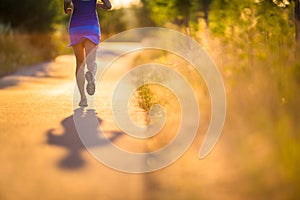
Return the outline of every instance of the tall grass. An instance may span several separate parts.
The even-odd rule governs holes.
[[[1,24],[0,27],[0,76],[4,76],[17,70],[18,68],[27,66],[50,60],[62,53],[67,53],[68,51],[67,46],[68,40],[66,32],[63,28],[57,27],[56,32],[46,33],[28,33],[15,30],[11,29],[10,26]]]
[[[248,184],[254,192],[253,196],[258,195],[261,199],[269,197],[275,199],[279,199],[284,196],[287,199],[298,199],[300,194],[297,189],[300,184],[300,174],[298,170],[300,166],[300,126],[299,122],[300,118],[299,69],[300,58],[297,55],[297,45],[292,37],[288,42],[280,42],[280,40],[268,41],[264,43],[255,41],[245,42],[244,35],[237,36],[225,39],[221,37],[214,37],[208,33],[201,36],[207,40],[208,50],[210,54],[218,65],[224,78],[227,90],[228,104],[227,111],[228,115],[224,133],[235,144],[237,148],[229,148],[233,159],[241,166],[245,180],[251,180]],[[259,37],[259,33],[252,32],[253,36]],[[226,130],[226,125],[231,128]],[[257,181],[261,183],[256,185]]]
[[[273,41],[266,43],[245,43],[243,35],[234,37],[234,39],[225,39],[215,35],[206,30],[198,29],[203,31],[193,33],[217,65],[223,77],[225,83],[228,102],[227,107],[227,117],[223,134],[222,147],[230,156],[226,162],[233,162],[239,172],[240,179],[228,183],[226,187],[232,188],[239,186],[234,192],[242,197],[246,195],[250,198],[257,199],[298,199],[300,195],[298,189],[300,185],[300,175],[299,171],[300,163],[300,84],[299,78],[300,64],[300,58],[297,54],[297,44],[292,41],[286,44]],[[203,102],[203,98],[210,99],[202,81],[193,71],[192,67],[174,55],[154,52],[143,53],[137,58],[136,65],[151,62],[161,63],[172,68],[182,74],[191,84],[197,93],[201,112],[209,114],[209,102]],[[160,103],[164,101],[163,106],[168,106],[168,118],[178,114],[172,110],[172,104],[176,104],[176,98],[169,98],[164,88],[145,86],[138,89],[140,99],[139,106],[147,111],[154,102]],[[173,130],[176,121],[170,121],[167,129],[159,139],[152,137],[150,147],[154,150],[171,140],[166,134]],[[190,185],[190,190],[194,191],[197,196],[205,195],[200,193],[188,179],[185,183]],[[153,176],[158,183],[164,183],[163,179]],[[175,182],[168,187],[177,187]],[[160,195],[158,190],[153,195]],[[222,184],[222,180],[216,184]]]

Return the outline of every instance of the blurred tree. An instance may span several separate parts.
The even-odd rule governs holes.
[[[299,44],[300,38],[300,1],[298,0],[294,0],[295,6],[295,18],[296,34],[297,41]]]
[[[209,25],[209,12],[210,4],[211,4],[213,0],[200,0],[201,8],[202,6],[202,11],[204,15],[204,17],[203,17],[206,23],[206,26],[208,29]]]
[[[127,26],[127,19],[124,12],[124,10],[123,8],[121,9],[112,10],[108,11],[104,11],[100,9],[98,9],[98,13],[99,19],[101,26],[101,31],[104,37],[112,35],[126,30]]]
[[[199,2],[195,0],[159,0],[155,1],[147,0],[142,0],[142,2],[144,6],[148,11],[153,21],[158,25],[164,25],[167,23],[171,23],[175,24],[179,26],[189,27],[189,21],[194,19],[193,17],[196,12],[197,12],[195,8],[199,9],[198,8],[198,6]]]
[[[271,1],[254,1],[248,0],[242,1],[233,0],[229,1],[223,0],[214,0],[211,6],[210,25],[210,30],[217,35],[222,36],[228,40],[232,38],[237,38],[257,44],[263,44],[272,47],[282,44],[288,44],[292,42],[291,38],[296,37],[294,32],[295,28],[292,23],[293,9],[292,7],[283,6],[278,2],[274,3]]]
[[[209,12],[210,6],[213,0],[159,0],[155,1],[147,0],[141,0],[149,15],[154,22],[159,26],[163,26],[169,23],[175,24],[179,27],[183,27],[187,29],[191,27],[195,28],[199,18],[203,18],[208,28],[209,24]]]
[[[298,0],[273,0],[274,3],[279,7],[284,8],[289,7],[293,7],[294,11],[292,19],[295,23],[295,36],[296,42],[299,42],[300,38],[300,1]]]
[[[189,27],[189,24],[192,7],[192,0],[174,0],[174,3],[173,8],[175,12],[175,18],[177,22],[177,25],[181,26],[182,24],[185,27]]]
[[[48,31],[53,29],[53,23],[58,20],[59,16],[62,12],[62,1],[58,0],[24,0],[20,2],[13,1],[9,0],[1,0],[0,7],[0,23],[9,24],[13,28],[29,31]]]
[[[151,19],[158,25],[164,25],[166,22],[174,20],[171,18],[171,14],[172,16],[174,11],[169,8],[172,7],[173,2],[172,1],[164,0],[151,1],[149,0],[142,0],[142,2],[144,6],[148,11]]]

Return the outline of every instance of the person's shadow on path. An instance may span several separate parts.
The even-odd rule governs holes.
[[[49,130],[47,133],[47,144],[52,145],[63,147],[68,150],[68,154],[59,161],[58,162],[58,167],[65,169],[77,169],[84,166],[85,162],[81,154],[81,153],[86,147],[82,143],[79,137],[76,127],[75,128],[74,116],[80,116],[80,121],[81,119],[85,123],[86,127],[84,127],[84,134],[88,134],[87,136],[91,142],[93,141],[89,147],[96,146],[102,146],[108,144],[108,141],[100,137],[106,137],[100,135],[98,130],[99,126],[102,122],[102,120],[96,116],[95,110],[88,110],[84,113],[82,108],[74,110],[74,114],[64,119],[61,123],[64,129],[63,134],[58,135],[54,133],[54,129]],[[107,138],[112,142],[121,136],[123,132],[110,132],[111,137]],[[98,123],[92,122],[97,118]]]

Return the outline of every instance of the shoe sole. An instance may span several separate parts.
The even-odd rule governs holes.
[[[87,107],[88,105],[89,104],[85,103],[80,102],[79,105],[81,107]]]
[[[79,104],[80,107],[88,107],[88,105],[86,104]]]
[[[93,80],[93,76],[91,72],[87,71],[89,72],[86,72],[85,77],[88,82],[86,89],[88,94],[90,95],[94,95],[95,91],[95,84]]]

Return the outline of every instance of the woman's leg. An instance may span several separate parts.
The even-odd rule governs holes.
[[[96,59],[97,49],[97,45],[90,41],[91,40],[86,39],[84,45],[85,46],[86,58],[87,69],[91,72],[92,72],[93,76],[95,76],[97,69]]]
[[[84,45],[85,46],[86,60],[87,68],[88,70],[85,76],[88,82],[87,87],[87,91],[89,95],[93,95],[95,91],[95,81],[94,77],[96,73],[97,69],[96,59],[97,49],[97,45],[90,41],[91,40],[86,39]]]
[[[84,88],[85,79],[84,76],[84,61],[85,57],[84,50],[84,44],[82,43],[76,45],[74,45],[73,48],[76,59],[76,80],[79,91],[81,96],[81,100],[84,99],[86,99]]]

